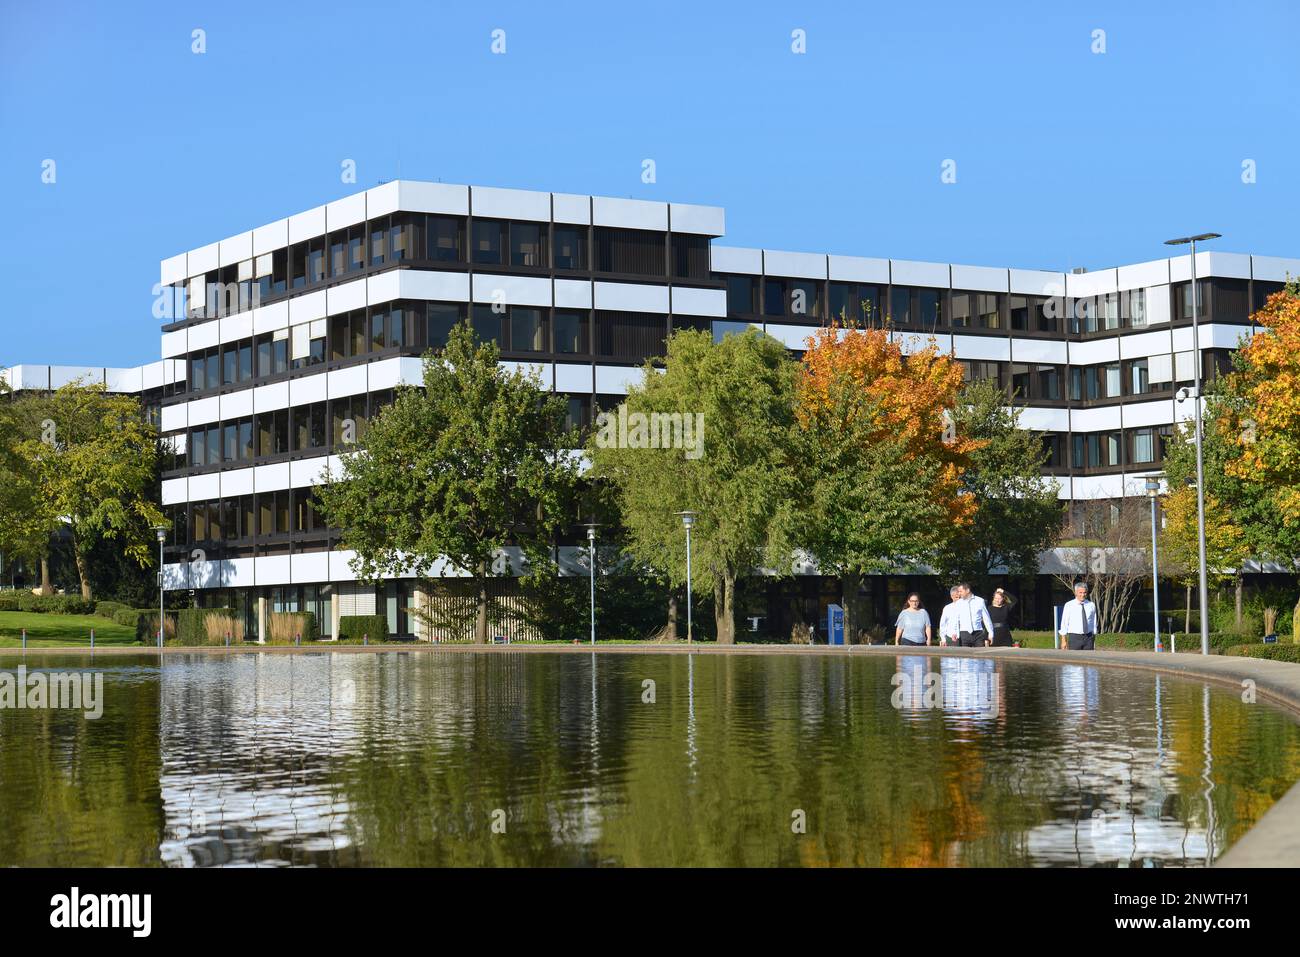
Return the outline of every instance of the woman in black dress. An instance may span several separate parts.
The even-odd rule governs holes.
[[[1011,599],[1000,586],[995,591],[988,609],[993,625],[992,646],[1013,646],[1013,641],[1009,624],[1009,613],[1011,606]]]

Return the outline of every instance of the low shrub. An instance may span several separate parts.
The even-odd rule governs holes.
[[[1230,647],[1224,650],[1223,654],[1230,656],[1259,658],[1264,659],[1300,663],[1300,645],[1292,644],[1270,644],[1256,643]]]
[[[370,616],[341,616],[339,620],[339,640],[348,643],[360,643],[364,636],[368,635],[369,641],[374,642],[386,641],[388,637],[387,618],[381,614]]]
[[[0,611],[10,611],[78,615],[93,614],[96,606],[93,601],[83,599],[78,595],[34,595],[26,591],[8,591],[0,594]]]
[[[112,620],[116,620],[117,613],[126,610],[134,610],[128,605],[122,602],[107,600],[103,600],[95,602],[94,615]]]

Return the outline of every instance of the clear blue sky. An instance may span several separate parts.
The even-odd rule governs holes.
[[[150,309],[159,260],[398,176],[409,178],[714,204],[727,208],[728,244],[1037,268],[1097,267],[1160,257],[1168,236],[1210,229],[1224,233],[1222,249],[1299,257],[1300,165],[1300,16],[1294,3],[875,3],[483,3],[3,2],[0,23],[0,361],[129,366],[158,358],[160,331]],[[343,159],[357,162],[357,186],[339,181]],[[791,30],[806,30],[807,54],[791,53]],[[494,28],[506,30],[506,55],[489,50]],[[190,52],[194,28],[206,30],[207,53]],[[640,182],[645,157],[657,162],[657,183]],[[1240,182],[1244,159],[1257,161],[1257,183]],[[939,181],[945,159],[956,160],[957,183]],[[57,183],[41,184],[45,159],[56,160]],[[1095,29],[1105,30],[1106,53],[1091,52]]]

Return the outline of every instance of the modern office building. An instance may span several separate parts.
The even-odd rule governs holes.
[[[444,342],[453,324],[468,317],[479,335],[498,341],[505,365],[535,367],[546,384],[567,397],[572,421],[588,425],[595,410],[613,407],[674,328],[710,329],[714,336],[756,325],[798,353],[810,331],[836,316],[889,318],[890,333],[911,351],[933,340],[960,359],[970,378],[994,379],[1025,406],[1021,425],[1041,432],[1062,498],[1077,503],[1136,495],[1159,464],[1177,423],[1192,416],[1191,402],[1175,398],[1199,365],[1207,380],[1222,371],[1242,337],[1253,335],[1250,314],[1300,270],[1300,261],[1207,251],[1196,257],[1201,316],[1199,357],[1192,350],[1190,261],[1186,256],[1084,272],[1053,272],[721,246],[725,213],[716,207],[397,180],[170,258],[162,262],[162,359],[184,365],[161,401],[160,427],[185,453],[163,480],[162,499],[174,518],[166,575],[167,587],[194,590],[198,601],[241,608],[251,634],[267,610],[315,610],[323,635],[336,634],[338,615],[386,613],[395,634],[416,629],[405,610],[416,598],[414,579],[388,581],[377,588],[356,582],[346,553],[312,507],[311,494],[351,434],[390,399],[396,386],[421,382],[421,353]],[[560,564],[571,564],[579,540],[558,542]],[[880,608],[893,599],[881,588]]]

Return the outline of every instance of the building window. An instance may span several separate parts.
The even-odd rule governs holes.
[[[509,227],[511,249],[510,264],[514,266],[537,267],[544,267],[547,263],[545,244],[545,225],[536,223],[512,222]]]
[[[1141,328],[1147,326],[1146,289],[1125,290],[1121,297],[1121,305],[1123,324],[1131,328]]]
[[[596,313],[595,336],[595,351],[598,356],[640,362],[650,357],[663,355],[667,324],[666,317],[658,315],[609,311],[600,311]]]
[[[721,342],[726,335],[742,335],[751,327],[749,322],[714,320],[712,324],[712,335],[715,343]]]
[[[955,328],[964,328],[971,327],[973,323],[972,315],[974,294],[965,292],[954,292],[952,293],[951,316],[951,325]]]
[[[733,275],[726,278],[727,290],[727,311],[734,314],[751,315],[757,313],[757,281],[753,276],[739,275]]]
[[[763,281],[763,291],[764,302],[763,314],[769,316],[784,316],[786,304],[786,284],[781,280],[766,277]]]
[[[510,349],[516,352],[541,352],[546,350],[546,330],[542,309],[513,306],[510,310]]]
[[[672,262],[672,275],[679,278],[704,279],[709,277],[710,262],[708,237],[688,234],[673,234],[671,238]]]
[[[554,351],[559,354],[589,354],[589,320],[587,312],[569,311],[556,311],[554,318]]]
[[[597,227],[595,231],[596,267],[598,272],[660,277],[666,276],[666,243],[664,234],[652,231]]]
[[[427,253],[428,259],[439,262],[463,262],[463,241],[464,229],[463,220],[455,217],[430,215],[427,219]]]
[[[978,293],[976,297],[977,313],[977,320],[980,328],[991,329],[997,329],[1001,327],[1000,301],[1001,297],[995,293]]]
[[[555,225],[554,230],[554,267],[558,269],[573,270],[585,270],[587,266],[587,227]]]
[[[472,228],[472,261],[477,264],[500,265],[503,261],[503,234],[505,230],[505,223],[499,220],[475,219]]]
[[[492,341],[500,345],[502,341],[503,313],[497,312],[491,304],[474,304],[472,315],[472,325],[475,336],[480,342]]]
[[[435,349],[445,347],[449,339],[452,330],[463,318],[462,308],[456,304],[426,303],[425,339],[426,347]]]

